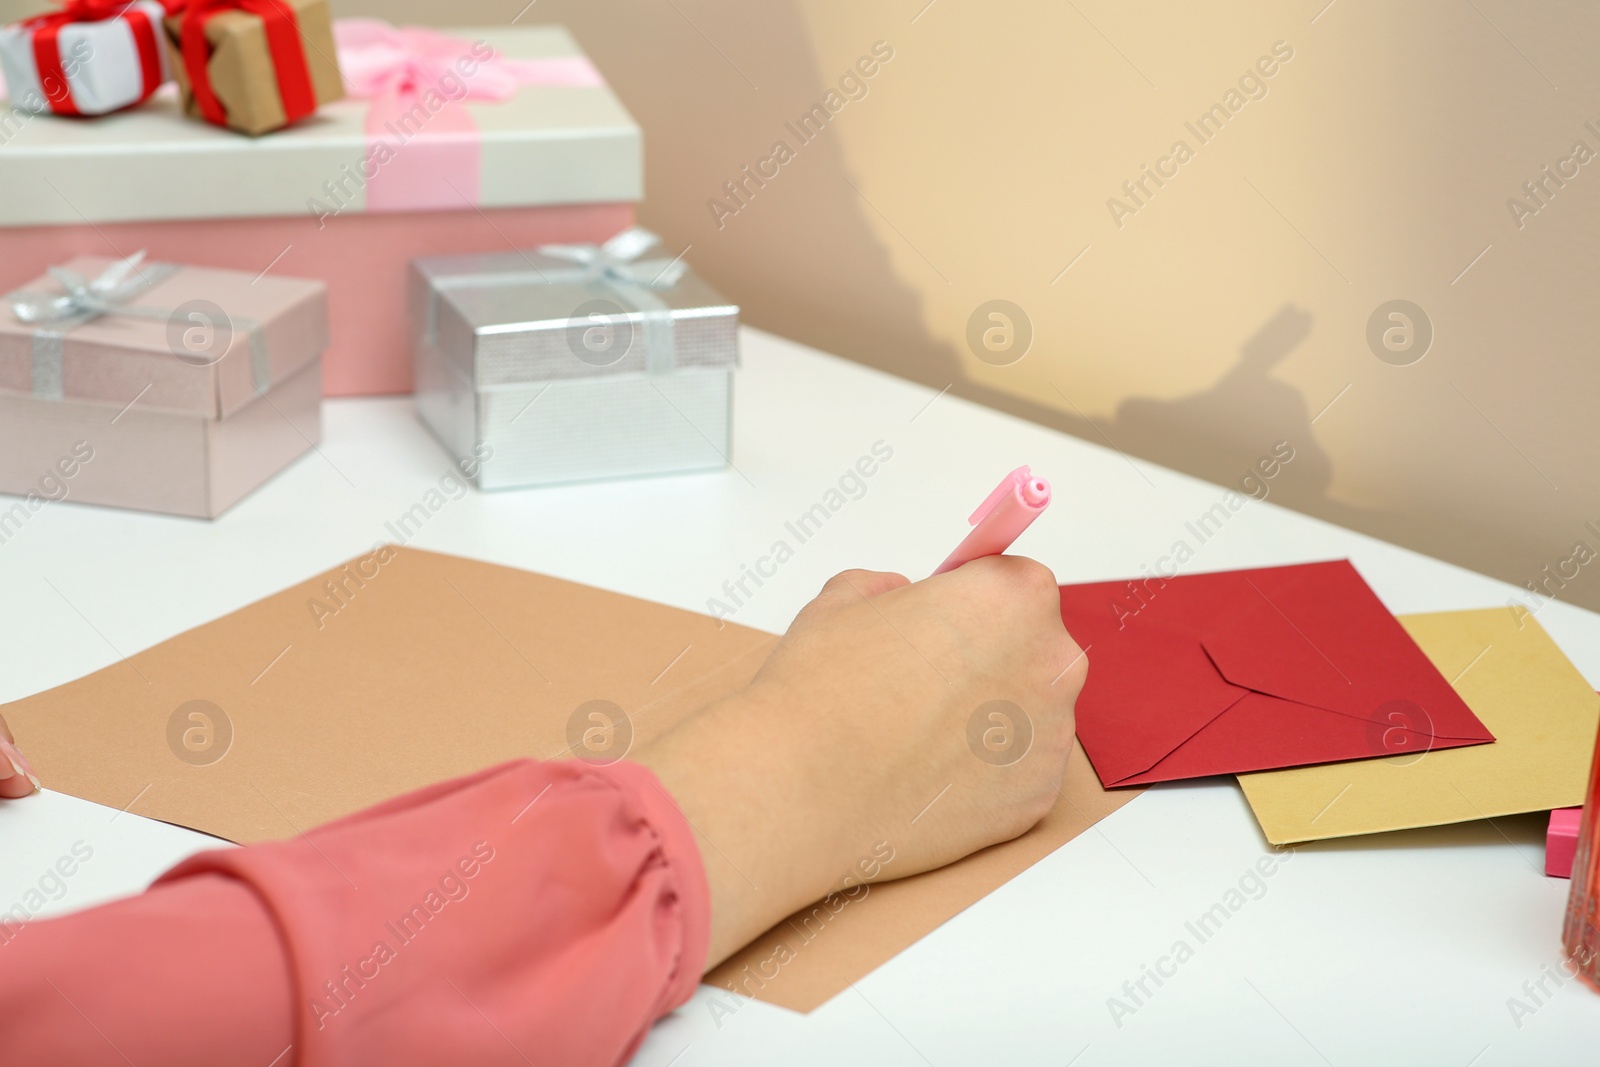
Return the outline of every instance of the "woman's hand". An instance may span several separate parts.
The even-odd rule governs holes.
[[[0,798],[17,798],[29,795],[39,788],[38,779],[34,776],[31,766],[16,747],[13,736],[2,718],[0,718]]]
[[[1027,831],[1052,808],[1072,743],[1074,703],[1087,675],[1087,660],[1062,625],[1056,581],[1045,566],[1022,557],[990,557],[915,584],[896,574],[852,570],[836,576],[802,612],[747,689],[698,713],[634,756],[654,770],[698,833],[713,896],[710,967],[802,905],[856,882],[903,877],[934,868]]]

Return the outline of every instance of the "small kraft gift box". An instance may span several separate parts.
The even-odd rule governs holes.
[[[677,259],[643,258],[657,238],[634,227],[599,245],[545,245],[536,251],[428,258],[412,262],[411,281],[417,411],[422,419],[465,467],[477,467],[474,484],[482,490],[724,468],[730,460],[733,373],[738,361],[737,310]]]
[[[149,262],[140,254],[119,261],[81,256],[0,299],[0,491],[33,500],[42,497],[208,518],[216,517],[310,449],[320,438],[321,354],[327,343],[327,292],[322,282]],[[16,507],[0,500],[0,535]]]
[[[172,51],[171,63],[183,94],[185,112],[194,117],[255,136],[277,130],[313,115],[320,106],[342,98],[344,94],[330,14],[325,0],[188,0],[163,22]]]

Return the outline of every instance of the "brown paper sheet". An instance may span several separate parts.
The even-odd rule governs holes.
[[[830,903],[807,907],[773,928],[707,975],[705,982],[797,1011],[809,1012],[1139,795],[1142,789],[1104,790],[1080,745],[1074,744],[1057,804],[1041,823],[1019,838],[989,848],[938,870],[899,880],[873,884],[853,902],[840,893]]]
[[[254,136],[284,127],[287,121],[262,17],[241,11],[221,11],[208,19],[204,34],[213,51],[207,67],[214,93],[223,107],[229,127]],[[344,97],[343,80],[337,64],[331,13],[325,0],[285,0],[294,11],[317,105],[321,106]],[[183,94],[185,111],[192,117],[200,118],[181,53],[181,27],[186,15],[181,12],[164,19],[171,66]]]
[[[517,757],[551,758],[566,755],[568,719],[585,702],[607,699],[626,711],[637,742],[658,734],[701,700],[732,691],[749,679],[774,637],[686,612],[535,574],[418,550],[386,547],[83,678],[0,709],[50,786],[108,805],[244,843],[283,837],[414,788]]]
[[[693,613],[527,572],[418,550],[387,547],[82,678],[0,709],[50,788],[243,843],[281,838],[419,786],[520,756],[559,758],[584,739],[614,755],[658,735],[693,710],[748,683],[777,638]],[[825,935],[802,943],[803,917],[779,926],[707,978],[795,1010],[811,1010],[1136,795],[1102,790],[1080,748],[1074,750],[1058,807],[1032,832],[928,875],[877,885],[829,918]],[[782,938],[798,946],[776,977],[751,981]]]

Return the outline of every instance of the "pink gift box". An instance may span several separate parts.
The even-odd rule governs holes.
[[[55,276],[39,277],[6,296],[0,316],[0,491],[23,499],[0,502],[0,544],[14,535],[48,502],[67,500],[201,517],[217,517],[320,440],[321,355],[327,342],[327,289],[318,282],[148,262],[124,271],[125,285],[113,285],[117,261],[83,256],[63,265],[77,290],[89,281],[95,314],[84,313],[85,298],[63,305],[70,288]]]
[[[602,241],[631,224],[642,189],[642,140],[637,126],[564,31],[553,26],[450,30],[448,38],[361,22],[335,25],[350,96],[291,128],[254,139],[184,118],[170,86],[141,107],[91,121],[0,112],[0,239],[8,253],[0,263],[0,290],[20,286],[38,266],[83,254],[122,256],[146,248],[153,258],[261,274],[322,278],[328,285],[331,334],[323,371],[326,395],[402,393],[412,389],[406,267],[411,258]]]

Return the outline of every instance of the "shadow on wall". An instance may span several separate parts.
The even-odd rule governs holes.
[[[1122,402],[1106,434],[1114,440],[1130,442],[1146,458],[1224,484],[1232,483],[1255,459],[1229,454],[1240,450],[1257,453],[1281,440],[1294,447],[1294,463],[1285,472],[1285,488],[1293,487],[1302,498],[1324,497],[1332,481],[1332,461],[1315,440],[1312,422],[1320,413],[1310,411],[1299,390],[1271,376],[1272,369],[1311,336],[1313,315],[1294,304],[1286,304],[1240,347],[1240,360],[1207,391],[1169,401],[1134,397]],[[1226,439],[1218,436],[1218,427],[1228,427]]]
[[[1296,388],[1272,376],[1272,369],[1311,335],[1312,314],[1287,304],[1241,345],[1239,362],[1208,390],[1175,400],[1128,398],[1109,423],[992,388],[969,378],[961,353],[928,332],[921,294],[897,275],[893,252],[878,235],[896,228],[863,194],[849,167],[839,130],[825,127],[802,143],[794,124],[832,89],[848,57],[824,64],[812,45],[812,29],[794,2],[688,7],[659,3],[627,5],[624,25],[617,5],[567,0],[542,0],[528,21],[568,25],[649,136],[645,196],[639,219],[692,259],[698,271],[741,306],[744,321],[768,331],[914,380],[1024,419],[1230,486],[1280,439],[1294,445],[1296,458],[1274,485],[1273,501],[1404,544],[1427,544],[1426,530],[1396,513],[1367,511],[1327,499],[1333,464],[1314,436],[1314,413]],[[400,22],[502,24],[516,15],[524,0],[461,0],[445,14],[420,0],[334,0],[337,15],[372,15]],[[795,157],[759,187],[742,176],[782,140]],[[728,197],[727,183],[743,181],[738,200]],[[732,214],[711,209],[714,199],[737,209]],[[866,93],[880,91],[868,78]]]
[[[885,166],[883,151],[861,157],[871,173],[854,174],[842,129],[826,128],[732,217],[715,218],[705,205],[832,87],[849,57],[812,46],[818,30],[792,1],[742,8],[722,1],[635,9],[653,24],[622,32],[565,0],[541,0],[541,15],[571,21],[653,138],[643,215],[743,306],[751,324],[1067,433],[1224,484],[1234,484],[1278,439],[1293,443],[1297,457],[1273,486],[1275,503],[1520,584],[1571,543],[1560,531],[1584,516],[1582,481],[1575,475],[1564,502],[1520,465],[1550,419],[1576,429],[1591,374],[1563,369],[1563,353],[1580,360],[1571,329],[1585,301],[1566,290],[1582,275],[1580,253],[1548,248],[1550,267],[1536,271],[1529,251],[1486,300],[1434,281],[1422,291],[1461,327],[1459,337],[1410,379],[1377,378],[1351,306],[1415,289],[1484,200],[1494,204],[1493,184],[1402,230],[1418,253],[1397,259],[1349,291],[1290,270],[1249,276],[1295,300],[1241,341],[1237,361],[1225,360],[1225,331],[1196,352],[1174,331],[1144,331],[1161,348],[1107,374],[1121,400],[1112,420],[1059,403],[1049,388],[1005,391],[946,333],[930,333],[953,308],[943,293],[964,288],[954,248],[980,268],[1000,275],[1040,232],[990,203],[1010,195],[1010,164],[1004,152],[973,153],[972,135],[983,120],[938,112],[922,95],[881,101],[905,126],[877,126],[879,137],[905,136],[907,152],[931,169],[961,153],[967,164],[948,173]],[[1528,71],[1504,70],[1503,42],[1485,25],[1482,54],[1464,46],[1443,48],[1423,68],[1431,85],[1522,93]],[[879,25],[905,47],[874,93],[928,92],[944,72],[887,18],[851,19],[842,6],[828,17],[828,40],[868,43]],[[1206,389],[1175,399],[1156,397],[1157,367],[1229,367]],[[1364,55],[1346,45],[1345,65],[1322,75],[1321,100],[1337,111]],[[1360,383],[1321,424],[1330,396],[1302,394],[1307,356],[1319,363],[1331,394],[1342,383]],[[1511,416],[1531,403],[1532,383],[1555,370],[1572,384],[1560,401]],[[1212,290],[1220,320],[1245,333],[1249,296]],[[1376,258],[1391,229],[1376,223],[1356,227],[1351,247]],[[1152,247],[1182,258],[1188,241],[1216,231],[1178,225]],[[1446,99],[1406,111],[1408,121],[1424,123],[1471,112]],[[938,211],[980,213],[993,229],[929,224]],[[1091,328],[1067,338],[1104,337],[1115,313],[1085,305]],[[1513,130],[1501,125],[1492,150],[1468,143],[1486,166],[1510,149]],[[1480,383],[1507,396],[1492,417],[1470,407]],[[1064,216],[1048,192],[1034,191],[1035,224]],[[1169,268],[1154,292],[1181,303],[1185,282]],[[1369,94],[1358,101],[1368,123],[1395,109]],[[1503,353],[1527,352],[1530,373],[1505,375]],[[1340,176],[1380,201],[1391,199],[1360,172]],[[973,61],[1004,58],[1005,47],[974,41]],[[1398,200],[1402,216],[1446,197],[1419,195]],[[1561,595],[1577,603],[1595,603],[1592,580]],[[687,22],[713,10],[712,43]],[[704,56],[705,69],[685,78],[681,56]],[[1214,204],[1218,187],[1193,187],[1195,204]],[[1352,419],[1375,431],[1360,445],[1351,441]],[[1047,352],[1053,367],[1093,352]],[[1295,121],[1308,123],[1320,113],[1303,103]],[[1332,498],[1335,484],[1367,506]],[[1292,355],[1301,372],[1291,383],[1284,367]],[[1255,149],[1268,154],[1276,141],[1264,134]],[[1591,216],[1572,216],[1577,237]],[[1196,257],[1201,268],[1233,259]]]
[[[1109,423],[1080,414],[1069,414],[958,378],[954,393],[1055,429],[1232,488],[1282,441],[1293,447],[1294,459],[1273,482],[1272,500],[1334,523],[1398,541],[1422,534],[1422,525],[1397,512],[1360,508],[1328,498],[1334,475],[1332,460],[1316,439],[1314,424],[1333,404],[1313,413],[1299,389],[1272,376],[1272,370],[1311,337],[1315,317],[1306,309],[1287,302],[1240,346],[1238,361],[1207,390],[1174,399],[1132,397],[1123,401]],[[948,353],[949,373],[960,375],[959,361]]]

